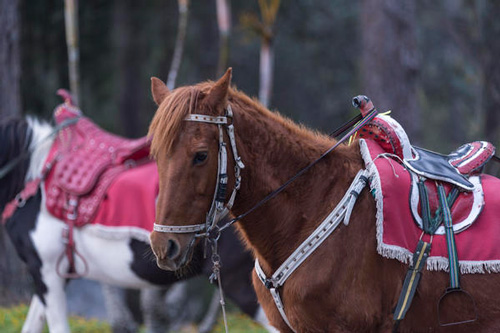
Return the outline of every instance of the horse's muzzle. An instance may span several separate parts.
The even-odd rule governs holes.
[[[153,231],[150,236],[152,250],[156,257],[158,267],[164,270],[175,271],[187,265],[192,259],[195,238],[191,236],[185,246],[181,245],[180,240],[174,239],[171,235],[163,233],[158,233]]]

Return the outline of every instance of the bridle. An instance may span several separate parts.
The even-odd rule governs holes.
[[[233,113],[230,105],[228,105],[225,111],[225,116],[219,116],[217,117],[199,114],[189,114],[183,121],[200,122],[218,125],[219,135],[218,168],[216,185],[211,206],[204,223],[190,225],[176,226],[168,226],[154,223],[153,231],[168,233],[195,233],[194,238],[207,237],[214,231],[216,231],[215,237],[219,236],[220,230],[218,226],[218,222],[227,217],[234,203],[236,195],[241,185],[241,170],[245,167],[237,151],[233,120]],[[227,167],[227,146],[224,140],[224,130],[225,128],[231,146],[233,158],[235,163],[234,167],[235,171],[235,182],[234,187],[227,203],[225,203],[228,182]]]
[[[219,286],[220,300],[224,319],[225,331],[228,332],[224,298],[220,274],[220,268],[221,264],[218,252],[218,242],[221,230],[217,223],[227,217],[234,203],[236,195],[241,185],[241,171],[245,166],[238,154],[234,131],[233,118],[233,114],[230,104],[225,108],[225,116],[211,116],[199,114],[189,114],[183,121],[199,122],[218,125],[219,134],[218,168],[216,185],[212,202],[204,223],[180,226],[167,226],[154,223],[153,231],[168,233],[194,233],[194,236],[189,245],[190,249],[194,244],[196,238],[205,237],[205,256],[207,251],[208,243],[211,242],[213,271],[210,277],[211,282],[217,281]],[[225,128],[231,147],[234,161],[235,179],[234,187],[227,203],[225,203],[228,182],[227,167],[227,148],[224,139],[224,130]]]

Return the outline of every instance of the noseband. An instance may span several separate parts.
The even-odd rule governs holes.
[[[239,190],[241,182],[241,170],[245,167],[237,151],[233,121],[233,113],[230,105],[227,105],[225,116],[220,116],[216,117],[198,114],[191,114],[186,117],[184,121],[200,122],[212,124],[217,124],[219,131],[218,170],[215,190],[211,206],[206,218],[205,223],[191,225],[175,226],[168,226],[154,223],[153,231],[168,233],[195,233],[195,238],[208,236],[213,230],[218,230],[217,223],[228,215],[234,203],[237,191]],[[225,128],[228,136],[232,151],[235,164],[235,184],[230,197],[226,204],[225,201],[227,190],[228,177],[227,172],[227,149],[224,141],[223,128]]]

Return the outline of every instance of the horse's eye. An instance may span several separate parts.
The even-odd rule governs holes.
[[[208,156],[208,152],[204,151],[200,152],[197,152],[194,157],[193,160],[193,165],[199,165],[203,163],[207,158]]]

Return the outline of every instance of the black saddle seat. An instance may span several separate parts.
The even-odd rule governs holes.
[[[468,191],[473,190],[475,186],[467,179],[471,176],[481,171],[485,164],[491,159],[495,152],[495,148],[491,143],[484,141],[476,141],[463,145],[448,155],[444,155],[421,148],[413,146],[414,159],[406,160],[404,162],[407,167],[417,174],[426,178],[448,182]]]

